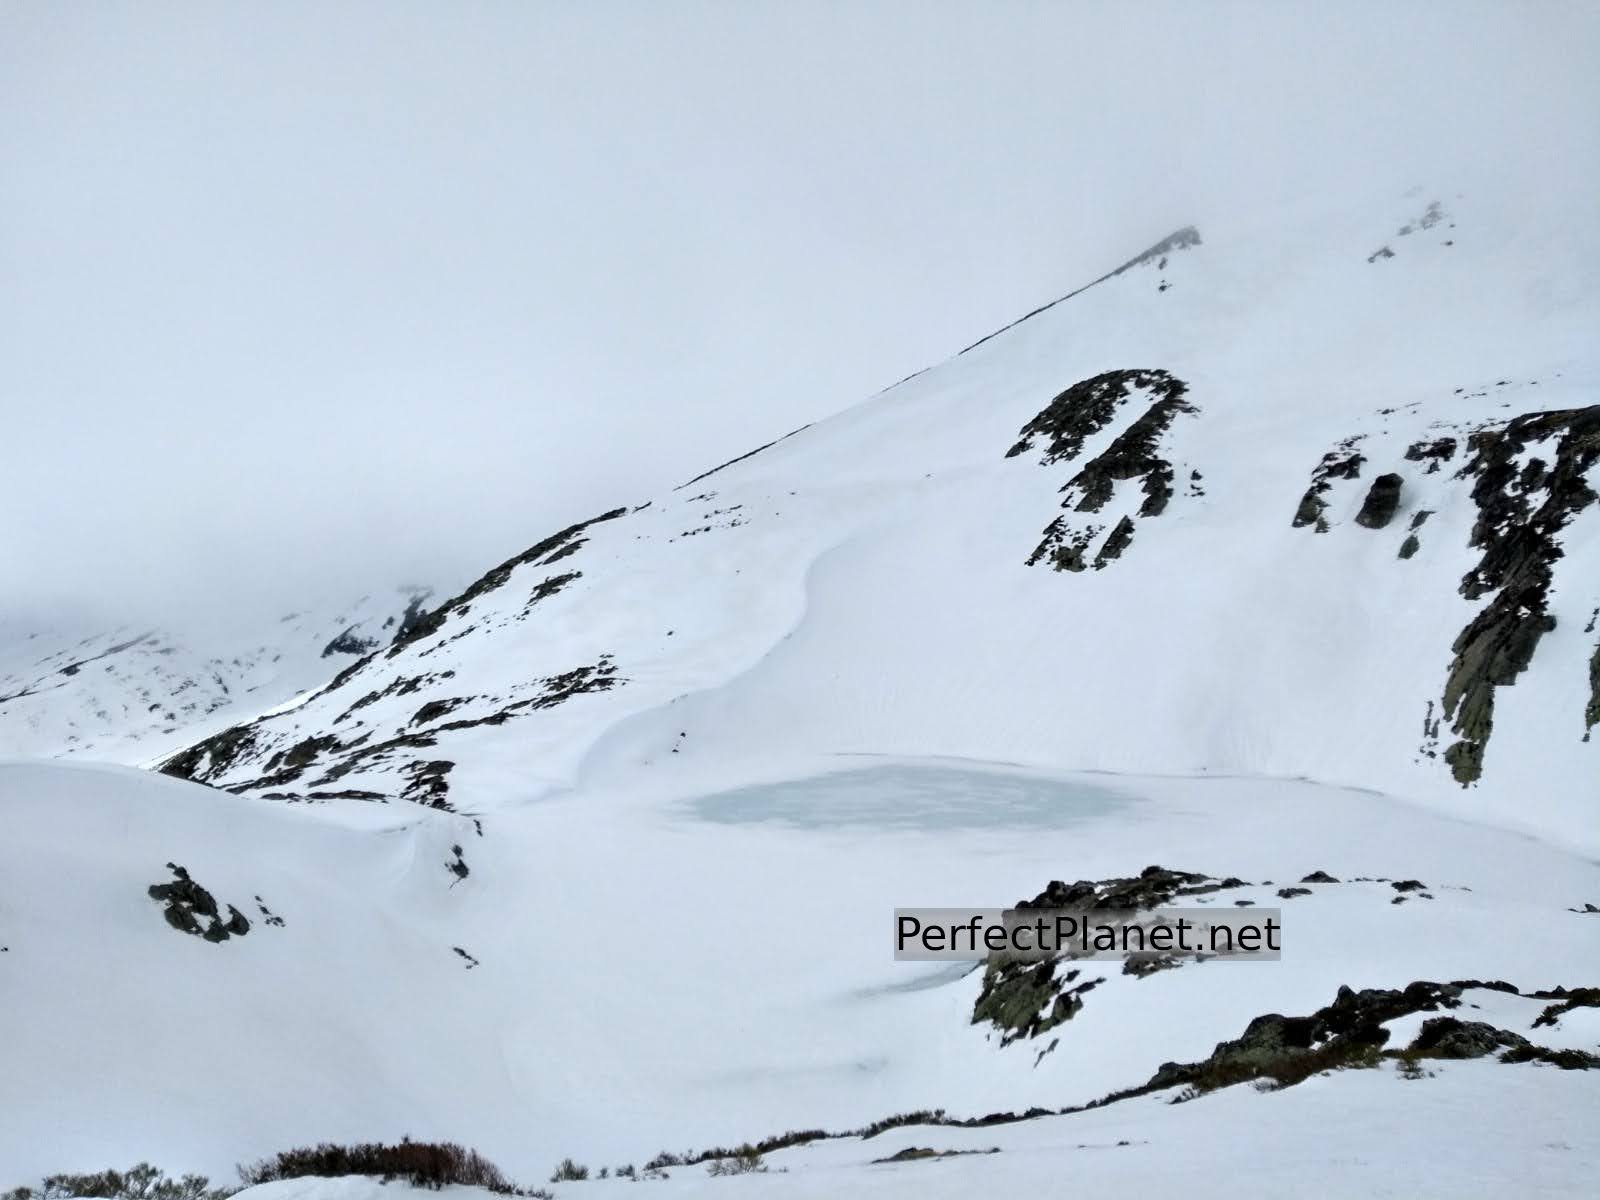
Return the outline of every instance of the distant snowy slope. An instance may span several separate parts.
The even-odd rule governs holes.
[[[292,612],[264,627],[218,635],[140,627],[103,630],[39,628],[15,619],[0,622],[0,756],[80,756],[121,762],[147,762],[232,722],[255,715],[329,679],[352,660],[392,640],[408,608],[420,607],[430,593],[425,589],[391,589],[348,604]]]
[[[559,533],[500,567],[299,707],[223,733],[169,760],[167,771],[243,792],[288,798],[402,798],[478,812],[521,803],[577,782],[583,766],[604,776],[839,752],[939,754],[1077,768],[1297,776],[1383,789],[1595,848],[1600,709],[1600,393],[1593,331],[1600,326],[1596,236],[1576,215],[1421,189],[1406,198],[1175,235],[1127,265],[863,404],[661,495]]]

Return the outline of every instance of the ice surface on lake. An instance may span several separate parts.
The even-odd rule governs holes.
[[[1063,828],[1100,818],[1129,803],[1127,795],[1079,781],[1023,774],[930,765],[899,764],[878,766],[790,781],[750,785],[693,800],[692,809],[700,819],[725,824],[780,822],[802,829],[823,830],[843,828],[924,831],[1007,828]]]

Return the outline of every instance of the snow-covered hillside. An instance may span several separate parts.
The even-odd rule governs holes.
[[[204,633],[133,627],[114,629],[41,629],[15,618],[0,623],[0,755],[73,756],[132,763],[151,761],[237,721],[250,718],[327,681],[349,662],[394,639],[410,611],[414,617],[431,594],[427,589],[409,588],[375,593],[350,604],[291,612],[261,628]]]
[[[0,1008],[15,1031],[0,1080],[0,1185],[142,1159],[213,1173],[296,1144],[411,1137],[468,1142],[530,1184],[569,1154],[597,1169],[808,1129],[838,1134],[768,1154],[769,1173],[731,1181],[676,1167],[662,1194],[969,1195],[1011,1186],[1046,1195],[1113,1182],[1218,1194],[1579,1194],[1600,1160],[1600,1022],[1600,788],[1600,360],[1600,237],[1585,214],[1426,191],[1174,234],[1102,278],[860,405],[684,483],[543,538],[306,693],[173,751],[157,773],[77,762],[0,764]],[[1066,897],[1084,906],[1282,908],[1284,958],[1267,964],[1054,962],[1039,969],[891,961],[891,909]],[[259,1200],[366,1195],[362,1185],[271,1184]],[[859,1137],[884,1117],[930,1108],[946,1117]],[[910,1148],[1001,1152],[876,1164]],[[1483,1124],[1490,1103],[1526,1118]]]
[[[800,754],[935,754],[1078,768],[1305,777],[1387,790],[1600,848],[1594,786],[1600,753],[1588,732],[1600,719],[1600,506],[1594,503],[1600,427],[1593,332],[1600,324],[1594,234],[1566,213],[1507,213],[1467,195],[1422,191],[1402,199],[1238,230],[1181,231],[1118,271],[832,420],[802,430],[663,496],[641,498],[542,541],[433,612],[402,644],[379,651],[300,706],[224,733],[169,762],[169,772],[256,795],[401,797],[476,812],[524,803],[579,780],[579,768],[675,772],[697,762],[761,764]]]

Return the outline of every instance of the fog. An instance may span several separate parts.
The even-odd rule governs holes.
[[[1266,210],[1299,197],[1438,184],[1486,167],[1522,187],[1595,190],[1600,8],[1584,3],[822,3],[119,3],[69,4],[0,4],[0,465],[8,504],[0,535],[0,609],[176,623],[412,581],[460,582],[569,521],[649,495],[796,426],[837,411],[1127,258],[1177,226]]]

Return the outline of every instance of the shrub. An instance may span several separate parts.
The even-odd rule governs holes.
[[[579,1181],[587,1180],[589,1176],[589,1169],[577,1163],[569,1157],[563,1159],[557,1166],[549,1181],[554,1182]]]
[[[239,1167],[240,1179],[247,1185],[304,1177],[375,1176],[387,1181],[402,1180],[416,1186],[437,1189],[450,1185],[478,1186],[503,1195],[534,1197],[546,1195],[517,1187],[495,1165],[474,1151],[453,1143],[413,1142],[407,1137],[397,1144],[366,1143],[343,1146],[328,1143],[282,1151],[272,1158]]]
[[[708,1173],[713,1176],[730,1176],[767,1171],[761,1154],[754,1145],[745,1144],[728,1157],[721,1157],[710,1161],[707,1167]]]
[[[0,1200],[77,1200],[84,1197],[98,1197],[107,1200],[223,1200],[232,1194],[232,1189],[212,1189],[206,1176],[190,1174],[173,1180],[149,1163],[141,1163],[124,1171],[111,1169],[96,1173],[80,1174],[59,1174],[45,1178],[39,1189],[20,1187],[0,1195]]]

